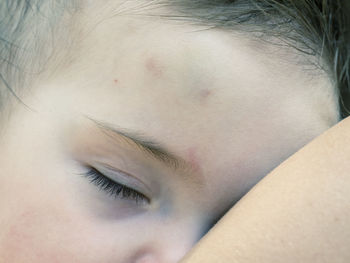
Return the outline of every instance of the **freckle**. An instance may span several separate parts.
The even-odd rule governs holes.
[[[114,83],[117,84],[118,83],[118,79],[114,79]]]
[[[148,72],[149,72],[155,77],[160,78],[162,76],[163,72],[162,66],[157,61],[156,59],[152,58],[148,58],[145,63],[145,66]]]
[[[212,95],[212,90],[208,89],[204,89],[200,91],[200,98],[205,99]]]
[[[201,170],[200,167],[196,149],[192,147],[188,149],[188,160],[192,167],[195,172],[199,172]]]

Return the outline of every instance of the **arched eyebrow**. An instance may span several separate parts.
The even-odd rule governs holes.
[[[108,136],[114,140],[118,141],[122,140],[132,146],[136,146],[142,153],[160,162],[164,165],[168,167],[177,172],[178,170],[187,171],[187,172],[193,170],[192,165],[182,158],[173,153],[160,143],[151,137],[144,136],[142,132],[124,128],[101,121],[95,119],[90,117],[86,117],[93,123],[103,132]]]

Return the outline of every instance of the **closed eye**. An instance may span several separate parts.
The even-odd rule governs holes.
[[[143,194],[123,184],[114,181],[103,174],[94,167],[90,167],[88,171],[82,175],[88,178],[90,182],[109,195],[114,197],[116,199],[121,199],[133,201],[139,205],[146,204],[150,204],[150,199]]]

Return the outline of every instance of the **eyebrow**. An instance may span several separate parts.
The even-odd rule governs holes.
[[[143,153],[156,160],[175,171],[180,170],[192,170],[193,168],[189,163],[182,158],[174,154],[165,147],[155,140],[142,134],[140,131],[134,131],[120,127],[116,127],[115,125],[111,125],[105,122],[99,121],[90,117],[86,117],[91,121],[103,132],[107,135],[113,139],[117,140],[122,139],[126,142],[135,146]]]

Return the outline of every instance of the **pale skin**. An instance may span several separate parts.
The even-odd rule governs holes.
[[[113,262],[178,262],[225,212],[256,183],[289,156],[338,121],[337,100],[331,83],[323,73],[311,74],[296,63],[296,53],[289,49],[282,50],[270,44],[258,42],[246,36],[217,30],[204,31],[189,24],[172,22],[140,15],[112,15],[121,6],[119,1],[110,2],[104,3],[89,3],[67,23],[70,27],[44,72],[33,80],[21,97],[29,109],[18,103],[4,126],[0,139],[0,164],[1,169],[0,200],[0,262],[74,262],[78,263]],[[131,197],[110,196],[88,180],[83,174],[89,173],[91,166],[113,180],[135,190],[147,198],[137,202]],[[137,146],[132,140],[153,140],[178,161],[165,162]],[[242,205],[241,216],[245,218],[254,205]],[[73,40],[68,50],[66,39]]]

